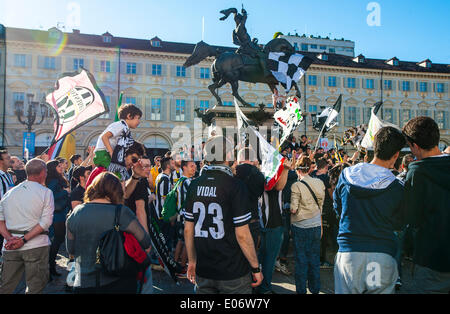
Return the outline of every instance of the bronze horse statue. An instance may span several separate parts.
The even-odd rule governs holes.
[[[197,64],[208,57],[214,57],[216,58],[211,67],[212,78],[213,84],[208,86],[209,90],[217,100],[219,105],[223,104],[216,90],[229,82],[232,89],[232,95],[238,99],[244,106],[251,106],[238,94],[238,81],[257,83],[264,83],[268,85],[273,94],[279,81],[271,74],[266,77],[258,59],[247,55],[229,51],[222,52],[214,47],[209,45],[201,40],[195,47],[191,56],[186,61],[183,66],[186,68]],[[272,40],[264,47],[263,51],[266,57],[264,62],[266,62],[269,52],[275,52],[296,53],[291,44],[286,39],[277,38]],[[292,86],[296,89],[296,95],[300,100],[301,94],[296,82],[292,82]],[[285,84],[281,84],[286,88]]]

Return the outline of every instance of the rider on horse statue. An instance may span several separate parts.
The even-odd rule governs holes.
[[[265,59],[266,55],[260,48],[257,43],[258,41],[255,37],[252,41],[246,29],[245,25],[247,18],[247,12],[243,7],[241,11],[242,14],[238,13],[237,8],[230,8],[219,12],[225,15],[219,19],[225,21],[232,12],[234,15],[234,19],[237,27],[233,31],[233,43],[239,47],[236,51],[236,53],[249,56],[249,57],[257,59],[264,73],[264,76],[268,76],[272,74],[267,70]]]

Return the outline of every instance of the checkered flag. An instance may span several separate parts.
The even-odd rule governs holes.
[[[304,74],[313,61],[311,58],[296,53],[294,54],[287,54],[283,52],[270,52],[268,58],[267,63],[267,67],[278,81],[286,85],[286,91],[290,91],[293,82],[298,82]]]

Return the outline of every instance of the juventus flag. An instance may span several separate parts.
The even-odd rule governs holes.
[[[168,248],[166,240],[161,230],[160,220],[158,220],[157,212],[153,204],[151,202],[147,208],[148,218],[149,219],[148,224],[149,234],[151,239],[152,245],[156,252],[159,256],[159,264],[163,267],[165,272],[178,284],[178,280],[176,274],[181,272],[182,268],[178,262],[174,260],[169,249]]]
[[[316,119],[313,124],[313,128],[320,132],[323,128],[322,136],[323,136],[335,126],[337,125],[336,119],[341,109],[342,95],[340,95],[333,107],[333,108],[329,107],[325,108],[316,118]]]
[[[101,115],[108,112],[109,110],[103,94],[97,85],[94,78],[87,70],[80,68],[78,71],[70,73],[64,73],[56,82],[54,90],[46,96],[45,100],[56,113],[55,126],[54,124],[55,134],[52,144],[60,140],[61,138]]]
[[[280,52],[270,52],[268,56],[267,67],[278,81],[286,86],[286,91],[290,91],[293,82],[298,82],[303,75],[309,67],[313,61],[311,58],[295,53],[295,54]]]

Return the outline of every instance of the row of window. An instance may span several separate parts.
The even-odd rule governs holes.
[[[327,46],[326,45],[308,44],[303,43],[302,42],[300,51],[308,51],[311,49],[317,50],[318,49],[322,51],[326,51],[327,50]],[[340,51],[353,52],[353,49],[351,48],[340,48],[339,46],[338,50]],[[336,53],[336,48],[334,47],[329,47],[329,53],[333,53],[332,54]],[[299,48],[297,43],[294,43],[294,47],[295,51],[299,51]]]
[[[165,120],[166,118],[163,113],[165,109],[162,104],[163,102],[161,98],[151,98],[149,102],[146,102],[145,107],[145,120]],[[174,104],[171,120],[178,121],[184,121],[188,120],[187,115],[191,113],[187,112],[186,99],[175,99]],[[205,112],[210,106],[209,100],[199,100],[199,107],[201,112]],[[126,96],[124,99],[126,103],[130,103],[135,105],[141,108],[141,104],[137,102],[137,97]],[[107,104],[111,109],[111,96],[105,96]],[[100,117],[102,118],[111,118],[112,115],[111,112]]]
[[[378,114],[385,121],[402,126],[413,117],[418,116],[427,116],[434,119],[441,129],[449,129],[449,112],[442,110],[435,110],[421,109],[417,110],[407,109],[382,108]],[[361,108],[353,106],[345,106],[339,116],[339,122],[345,126],[355,126],[360,124],[369,122],[371,113],[371,108],[365,107],[361,112]],[[151,98],[151,100],[145,104],[145,120],[165,120],[166,118],[163,112],[166,111],[161,98]],[[178,121],[186,121],[187,108],[186,105],[186,99],[175,99],[171,120]],[[320,113],[326,106],[308,105],[308,112],[315,114]],[[200,100],[198,104],[201,112],[205,112],[210,106],[210,100]],[[136,97],[126,96],[124,99],[125,103],[131,103],[141,108],[141,106]],[[25,93],[13,93],[13,101],[25,101]],[[112,118],[113,114],[113,110],[109,113],[102,116],[100,118],[108,119]],[[106,101],[111,109],[111,96],[105,96]],[[229,101],[224,101],[223,106],[234,106],[233,102]],[[255,102],[250,104],[255,107]],[[268,104],[269,108],[272,105]],[[362,112],[362,122],[361,119],[361,114]]]
[[[408,92],[412,91],[412,81],[399,81],[398,89],[401,91]],[[431,83],[427,82],[416,82],[416,90],[420,92],[429,92],[430,90]],[[349,88],[358,88],[357,82],[357,78],[352,77],[344,78],[344,87]],[[338,87],[338,78],[335,76],[328,76],[325,82],[328,87]],[[442,93],[446,92],[446,87],[444,83],[435,82],[437,83],[433,83],[433,91],[437,93]],[[375,79],[363,79],[363,88],[368,89],[375,89]],[[318,75],[308,75],[308,86],[318,86]],[[393,80],[383,80],[383,90],[394,90],[394,84]]]
[[[43,68],[48,69],[56,69],[56,58],[54,57],[45,56],[43,59]],[[99,70],[100,72],[111,73],[116,71],[112,67],[111,61],[101,60]],[[22,54],[15,54],[14,57],[16,67],[26,67],[26,55]],[[405,92],[412,92],[411,81],[399,81],[398,90]],[[416,90],[420,92],[428,92],[430,89],[430,82],[416,82]],[[162,64],[151,64],[151,76],[162,76]],[[357,79],[353,77],[344,78],[344,87],[349,88],[357,88]],[[137,63],[133,62],[126,62],[126,74],[137,74]],[[199,70],[199,79],[210,79],[210,69],[202,66]],[[73,71],[85,66],[83,58],[73,58]],[[182,66],[176,66],[174,73],[176,77],[186,77],[186,68]],[[363,79],[364,84],[362,87],[366,89],[375,89],[375,79]],[[433,91],[437,93],[442,93],[446,92],[444,83],[433,83]],[[336,76],[328,76],[327,83],[326,81],[328,87],[337,87],[338,83],[338,80]],[[318,86],[318,75],[308,75],[308,86]],[[383,90],[393,90],[393,80],[383,80]]]
[[[27,65],[27,56],[24,54],[14,54],[14,67],[26,67],[31,65]],[[56,69],[56,57],[46,56],[43,57],[43,61],[42,68],[54,70]],[[112,62],[107,60],[101,60],[99,70],[101,72],[110,73],[115,72]],[[151,64],[151,76],[162,76],[162,64]],[[137,63],[133,62],[127,62],[125,70],[127,74],[137,74]],[[79,69],[80,67],[84,67],[85,63],[83,58],[73,58],[72,61],[73,67],[71,68],[75,71]],[[210,69],[206,67],[201,67],[199,70],[199,79],[210,79]],[[182,66],[176,66],[175,73],[176,77],[186,77],[186,68]]]
[[[162,98],[151,98],[151,100],[145,104],[145,120],[164,120],[163,112],[164,108],[162,105]],[[171,119],[177,121],[186,121],[186,99],[176,99],[175,102],[174,113]],[[199,100],[198,107],[202,113],[206,112],[210,107],[210,100]],[[131,103],[141,108],[140,102],[139,104],[136,97],[130,97],[126,96],[124,99],[126,103]],[[231,101],[224,101],[223,104],[225,106],[234,106],[234,103]],[[105,96],[107,102],[109,107],[111,108],[111,96]],[[107,119],[111,118],[112,114],[108,113],[100,117]],[[248,103],[254,107],[256,104],[253,102]],[[272,106],[271,102],[270,104],[267,104],[268,108]]]
[[[438,110],[418,109],[420,110],[406,109],[382,108],[377,115],[385,121],[394,124],[402,126],[406,124],[408,121],[417,116],[427,116],[433,118],[441,129],[449,129],[449,112],[444,110]],[[341,125],[348,126],[356,126],[362,123],[367,124],[369,123],[371,114],[371,108],[363,108],[361,113],[361,108],[352,106],[345,106],[338,116],[338,120]],[[319,113],[326,107],[321,105],[319,109],[317,105],[309,105],[308,109],[310,113],[315,114]]]
[[[46,56],[44,57],[39,57],[43,59],[42,60],[40,66],[46,69],[49,69],[56,70],[56,57]],[[15,54],[14,57],[14,66],[17,67],[27,67],[31,66],[30,61],[27,62],[27,55],[21,54]],[[82,63],[82,58],[81,61]]]
[[[103,60],[100,61],[100,65],[99,72],[111,73],[116,71],[113,70],[111,61]],[[153,76],[163,76],[162,64],[151,64],[151,68],[147,72]],[[126,74],[131,74],[129,75],[137,74],[137,63],[133,62],[126,62]],[[199,70],[199,75],[198,75],[200,79],[210,79],[210,69],[202,66]],[[175,77],[186,77],[186,69],[184,66],[180,66],[176,65],[174,71]],[[74,70],[77,70],[80,65],[76,61],[81,59],[74,59]]]

